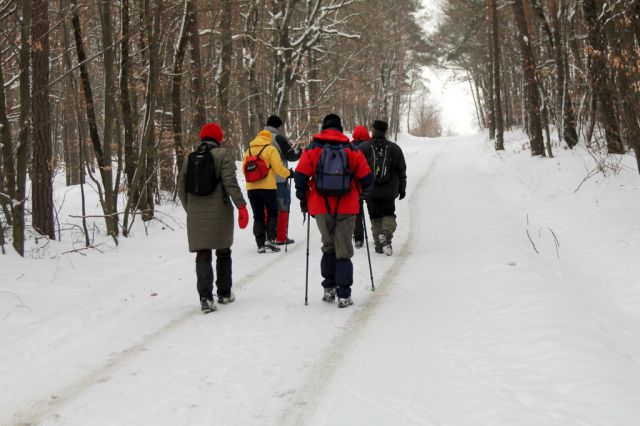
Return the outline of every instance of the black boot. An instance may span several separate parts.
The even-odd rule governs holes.
[[[197,288],[200,298],[204,298],[208,300],[212,300],[213,286],[213,271],[212,266],[210,262],[196,262]]]
[[[232,286],[232,266],[231,249],[221,249],[216,251],[216,270],[217,274],[216,283],[218,299],[219,303],[229,303],[233,301],[231,296],[232,294],[231,290]]]

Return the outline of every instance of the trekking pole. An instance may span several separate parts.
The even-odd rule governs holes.
[[[305,213],[303,217],[307,220],[307,234],[306,257],[306,271],[305,294],[305,305],[308,305],[308,291],[309,269],[309,250],[310,228],[310,220],[308,216],[309,215]]]
[[[372,291],[375,291],[374,279],[373,276],[371,260],[369,244],[367,228],[366,223],[365,213],[364,210],[364,206],[362,206],[361,210],[362,218],[362,222],[364,230],[365,240],[367,249],[367,253],[369,266],[371,283],[371,287]]]
[[[286,208],[288,209],[287,214],[287,222],[285,238],[285,253],[289,252],[288,251],[288,244],[289,236],[288,238],[289,226],[289,221],[291,220],[290,213],[290,203],[289,201],[289,206]],[[290,195],[290,184],[289,180],[292,177],[288,177],[286,182],[287,186],[287,191]]]

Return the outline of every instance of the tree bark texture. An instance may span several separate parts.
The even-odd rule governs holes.
[[[539,90],[535,74],[536,66],[532,50],[530,44],[531,40],[526,19],[522,0],[513,0],[513,7],[518,35],[518,43],[520,48],[522,68],[525,79],[525,97],[527,105],[529,121],[528,121],[531,149],[532,156],[545,156],[545,149],[542,131],[542,122],[540,112]]]
[[[53,195],[52,191],[53,169],[49,91],[49,41],[48,0],[32,0],[33,19],[31,30],[32,93],[31,100],[31,110],[33,133],[33,163],[31,175],[32,181],[32,222],[35,229],[40,233],[54,239]]]
[[[598,116],[600,124],[604,130],[608,152],[614,154],[621,154],[626,153],[621,138],[619,125],[616,118],[616,112],[613,100],[611,96],[612,86],[608,72],[606,36],[604,32],[604,21],[609,18],[608,7],[599,0],[583,0],[583,12],[588,32],[589,73],[590,83],[598,102]]]

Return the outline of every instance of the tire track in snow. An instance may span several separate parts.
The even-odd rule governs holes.
[[[344,360],[351,347],[357,339],[367,328],[367,322],[375,312],[380,300],[385,299],[397,284],[394,279],[410,257],[414,246],[419,239],[421,226],[419,212],[412,202],[413,198],[418,194],[433,172],[438,159],[444,151],[444,147],[440,147],[436,154],[432,157],[423,174],[418,178],[418,182],[407,200],[410,206],[409,225],[411,231],[392,264],[378,281],[385,284],[377,287],[375,291],[347,321],[342,327],[343,332],[335,336],[322,354],[318,357],[320,361],[313,366],[301,384],[293,399],[283,409],[278,419],[274,424],[281,426],[298,426],[306,424],[307,420],[315,413],[319,400],[336,369]],[[429,152],[423,154],[429,155]]]
[[[13,413],[11,424],[18,426],[32,426],[37,424],[54,413],[56,409],[73,400],[86,390],[97,384],[108,382],[121,368],[141,354],[147,351],[147,346],[161,340],[175,330],[187,324],[192,320],[203,316],[195,307],[186,309],[179,315],[160,328],[144,337],[138,342],[124,349],[108,355],[106,361],[64,386],[53,392],[49,395],[29,404],[24,408],[19,408]],[[234,283],[234,289],[243,290],[267,272],[279,266],[284,260],[293,256],[284,256],[282,252],[278,257],[248,273]],[[287,254],[302,250],[303,244],[296,244],[293,248],[289,249]],[[215,312],[207,315],[208,316],[215,316]]]

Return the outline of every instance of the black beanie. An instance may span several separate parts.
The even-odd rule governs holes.
[[[321,130],[325,130],[331,128],[338,130],[343,133],[343,130],[341,120],[339,116],[335,114],[332,113],[325,116],[322,122],[322,125]]]
[[[271,115],[267,120],[267,121],[266,125],[274,128],[278,128],[282,126],[283,122],[282,122],[281,118],[276,115]]]
[[[388,123],[382,120],[375,120],[373,123],[372,128],[375,129],[385,132],[388,130]]]

